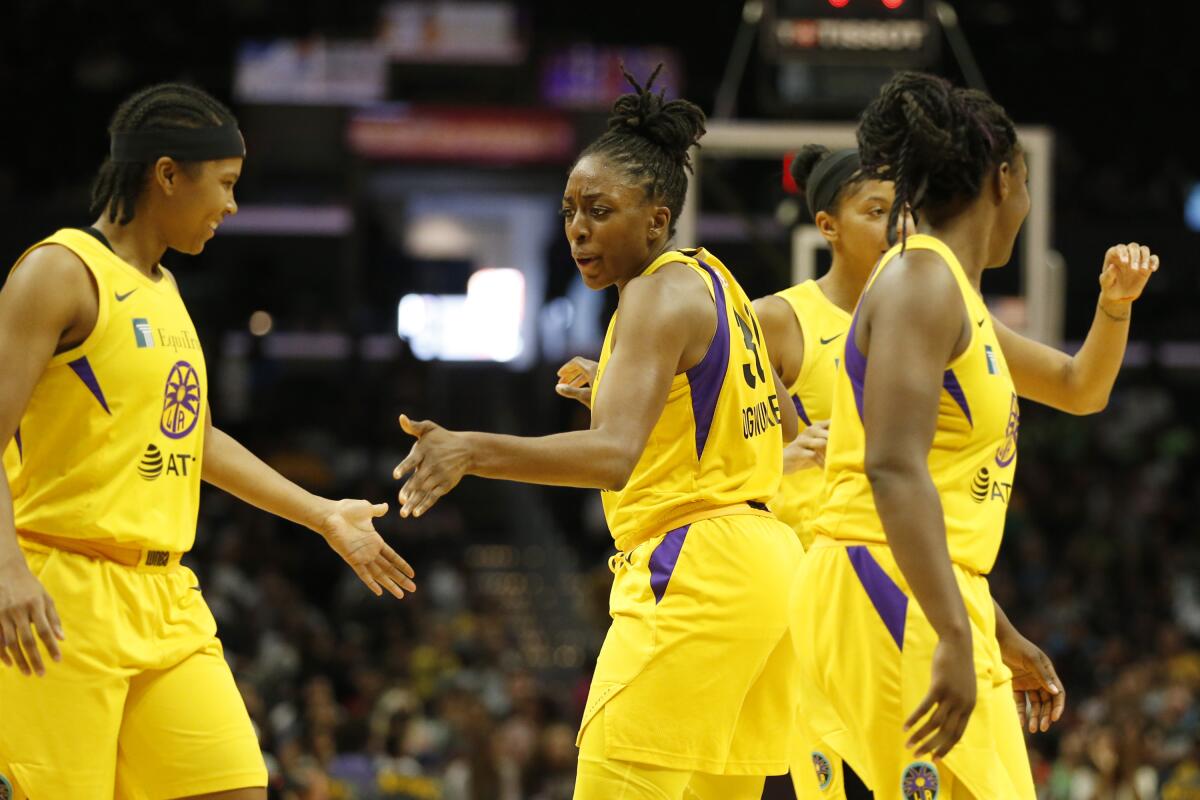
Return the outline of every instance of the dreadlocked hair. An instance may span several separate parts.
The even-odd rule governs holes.
[[[789,172],[800,192],[811,207],[811,199],[808,194],[809,180],[817,165],[834,153],[828,147],[817,144],[807,144],[796,153],[789,166]],[[876,177],[872,174],[861,169],[841,184],[831,198],[826,208],[813,209],[813,215],[822,210],[836,214],[840,204],[846,194],[867,181]]]
[[[622,74],[636,91],[621,96],[615,101],[606,131],[583,151],[580,156],[599,155],[611,163],[620,167],[632,178],[641,183],[647,197],[666,206],[671,212],[669,235],[673,235],[676,221],[680,215],[688,185],[687,172],[692,170],[689,150],[705,134],[705,115],[699,107],[684,99],[665,101],[665,89],[656,95],[650,89],[663,66],[660,62],[643,86],[621,65]]]
[[[889,217],[889,241],[895,243],[897,222],[906,208],[936,222],[979,194],[988,169],[1011,159],[1018,147],[1015,126],[1003,108],[982,91],[957,88],[941,77],[915,72],[900,72],[887,83],[863,113],[856,133],[864,173],[883,175],[894,181],[896,198]]]
[[[228,108],[202,90],[185,84],[165,83],[143,89],[125,100],[117,109],[108,128],[109,135],[139,131],[214,128],[227,124],[236,124],[236,119]],[[125,225],[134,219],[136,203],[145,184],[146,175],[154,162],[114,162],[107,156],[94,181],[91,195],[90,212],[94,217],[105,213],[110,221]],[[186,170],[195,162],[180,162]]]

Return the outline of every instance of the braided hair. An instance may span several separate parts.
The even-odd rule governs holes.
[[[687,173],[692,167],[689,151],[705,133],[705,115],[699,107],[684,99],[665,101],[665,90],[656,95],[650,89],[663,66],[660,62],[643,88],[622,65],[622,73],[636,91],[621,96],[615,102],[605,132],[582,152],[579,159],[592,155],[599,155],[623,169],[629,176],[642,185],[647,197],[666,206],[671,212],[669,235],[673,235],[676,221],[680,215],[688,185]]]
[[[211,128],[237,122],[228,108],[202,90],[184,84],[164,83],[141,90],[124,101],[117,109],[108,128],[109,135],[138,131]],[[95,216],[106,214],[109,220],[124,225],[133,221],[136,203],[142,192],[148,170],[152,167],[152,162],[115,162],[107,156],[93,184],[91,196],[90,213]],[[181,162],[185,169],[193,162]]]
[[[989,169],[1011,159],[1018,148],[1015,126],[1003,108],[982,91],[957,88],[941,77],[915,72],[900,72],[887,83],[863,113],[856,133],[864,172],[873,173],[894,181],[896,196],[889,219],[889,241],[895,242],[896,223],[906,208],[935,221],[952,213],[962,204],[978,196]]]

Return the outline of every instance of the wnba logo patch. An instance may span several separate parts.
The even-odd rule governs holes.
[[[814,769],[819,787],[822,791],[826,790],[832,782],[833,777],[832,766],[829,760],[825,755],[818,751],[813,751],[811,755]]]
[[[138,473],[144,480],[151,481],[156,479],[162,474],[164,463],[162,453],[152,442],[146,449],[138,465]]]
[[[146,318],[136,318],[132,320],[134,329],[136,345],[139,349],[146,348],[151,348],[155,345],[150,324]]]
[[[910,764],[904,771],[901,783],[901,794],[904,800],[937,800],[939,795],[940,779],[937,767],[929,762],[920,761]]]

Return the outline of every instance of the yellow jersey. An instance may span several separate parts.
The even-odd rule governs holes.
[[[35,248],[51,244],[67,247],[88,267],[98,290],[98,313],[94,329],[80,345],[53,357],[36,385],[15,436],[4,452],[4,464],[13,497],[16,529],[60,537],[97,540],[138,548],[182,552],[193,545],[199,497],[207,403],[207,377],[203,353],[192,321],[169,272],[156,282],[118,257],[98,237],[81,229],[63,229],[26,251],[13,269]]]
[[[844,343],[841,339],[850,327],[850,315],[827,298],[815,281],[810,280],[777,293],[791,308],[801,328],[803,339],[803,359],[800,373],[788,390],[800,420],[801,430],[815,422],[829,419],[832,412],[835,377],[841,360]],[[813,538],[811,522],[819,507],[824,483],[824,470],[817,468],[810,468],[783,475],[780,490],[768,505],[779,519],[793,527],[806,550],[811,545]]]
[[[1016,465],[1019,408],[1014,385],[983,299],[969,282],[956,256],[942,241],[927,235],[908,236],[906,248],[932,250],[944,260],[957,282],[972,325],[969,346],[946,366],[935,433],[928,459],[929,473],[941,499],[951,561],[982,575],[990,572],[999,549]],[[855,345],[857,310],[845,340],[843,361],[838,370],[826,463],[824,502],[814,522],[815,531],[840,540],[887,543],[864,468],[865,442],[862,412],[865,393],[871,390],[865,381],[867,359]],[[897,245],[884,256],[864,291],[864,297],[881,272],[901,251]]]
[[[730,514],[771,515],[764,504],[777,493],[782,467],[781,414],[770,363],[751,302],[727,268],[716,257],[702,249],[694,251],[669,251],[659,256],[642,274],[649,275],[668,264],[681,263],[696,271],[705,281],[718,309],[716,330],[705,356],[698,364],[673,379],[664,408],[624,489],[602,492],[604,511],[618,550],[625,551],[665,531],[703,519]],[[614,313],[606,335],[593,388],[593,398],[602,394],[605,368],[611,355],[616,318]]]

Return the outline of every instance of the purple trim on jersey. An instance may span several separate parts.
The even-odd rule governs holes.
[[[698,364],[686,371],[689,384],[696,430],[696,454],[699,461],[705,447],[728,365],[730,346],[730,336],[728,316],[726,309],[724,289],[717,273],[702,262],[696,262],[708,272],[712,280],[717,318],[716,330],[707,352]]]
[[[651,575],[650,582],[657,605],[663,599],[678,559],[690,526],[688,525],[673,530],[665,534],[663,538],[652,554],[649,563]]]
[[[101,388],[90,364],[85,356],[68,363],[74,371],[96,398],[105,411],[111,415],[111,413]]]
[[[866,546],[848,546],[846,550],[853,567],[869,598],[898,647],[902,650],[903,646],[908,598],[871,555]]]
[[[797,413],[806,426],[811,426],[812,424],[806,412],[801,399],[798,395],[792,395],[792,400]]]
[[[19,425],[15,432],[15,436],[14,436],[19,459],[23,461],[23,447],[20,428]]]
[[[856,328],[858,320],[857,311],[852,319],[847,335],[844,351],[845,363],[848,376],[852,385],[856,407],[861,421],[863,420],[865,377],[867,362],[867,358],[856,345]]]
[[[943,387],[951,396],[962,410],[966,417],[969,424],[973,425],[973,421],[970,409],[962,387],[952,369],[947,369],[944,374]]]

